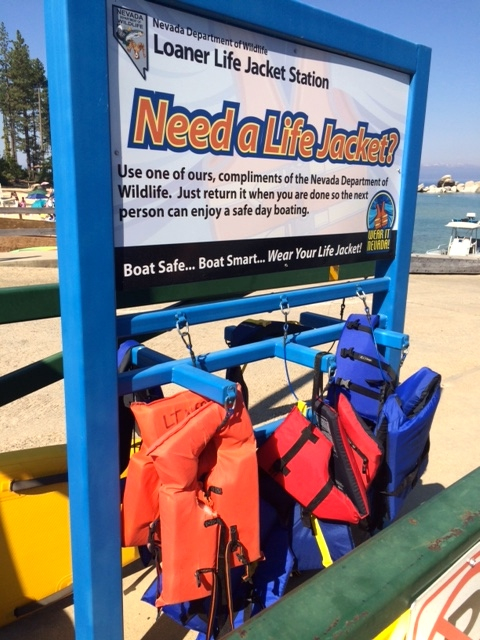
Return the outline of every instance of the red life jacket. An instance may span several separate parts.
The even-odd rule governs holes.
[[[320,519],[340,520],[351,523],[359,523],[360,517],[349,497],[335,485],[330,472],[330,463],[333,447],[332,443],[317,426],[311,423],[295,406],[287,417],[258,450],[258,462],[260,467],[270,475],[291,495],[303,506]]]
[[[355,524],[369,515],[369,508],[366,491],[375,476],[382,459],[382,449],[370,431],[355,412],[346,398],[341,392],[338,396],[336,409],[322,402],[315,407],[319,421],[319,426],[313,424],[295,407],[281,424],[258,450],[258,465],[273,477],[280,485],[304,507],[318,518]]]

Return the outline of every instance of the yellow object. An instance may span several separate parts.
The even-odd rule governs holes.
[[[340,266],[338,265],[331,265],[329,268],[329,281],[337,281],[339,280],[339,276]]]
[[[0,453],[0,564],[1,568],[0,591],[0,627],[9,624],[35,608],[35,604],[68,588],[72,583],[72,575],[70,551],[68,486],[63,477],[67,470],[65,444],[4,453]],[[136,548],[122,549],[122,564],[127,564],[139,557]],[[38,478],[50,478],[46,485],[29,488],[15,483]]]
[[[304,416],[306,417],[307,415],[308,408],[308,404],[303,401],[299,400],[297,403],[297,407],[300,412]]]
[[[321,529],[320,524],[318,520],[315,516],[311,515],[311,524],[313,533],[319,549],[322,560],[322,563],[325,568],[333,564],[333,561],[330,554],[325,538]]]

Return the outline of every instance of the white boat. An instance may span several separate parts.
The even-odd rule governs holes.
[[[435,249],[429,250],[424,254],[411,254],[410,273],[451,274],[480,274],[480,239],[479,235],[480,221],[473,212],[468,212],[464,218],[452,220],[445,225],[451,232],[449,243],[440,245]]]
[[[447,255],[453,257],[480,256],[480,240],[478,236],[478,231],[480,228],[480,222],[476,217],[476,213],[468,212],[465,218],[459,219],[454,219],[444,225],[451,230],[451,235],[448,244],[439,245],[436,249],[427,251],[427,255]]]

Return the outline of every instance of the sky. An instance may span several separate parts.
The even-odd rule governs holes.
[[[473,165],[478,168],[479,176],[470,176],[474,179],[480,178],[480,75],[478,69],[480,58],[480,0],[462,0],[454,4],[449,0],[302,0],[307,4],[339,16],[415,43],[425,45],[432,49],[432,57],[422,157],[422,166],[439,165]],[[18,29],[29,47],[31,57],[38,58],[47,66],[46,61],[43,9],[43,0],[0,0],[0,21],[4,23],[10,38],[14,39]]]

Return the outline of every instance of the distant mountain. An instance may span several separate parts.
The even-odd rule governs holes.
[[[445,165],[439,164],[437,165],[422,165],[420,169],[420,174],[419,183],[424,183],[425,185],[436,184],[441,177],[448,174],[457,182],[465,182],[469,180],[480,181],[480,165],[467,164]]]

